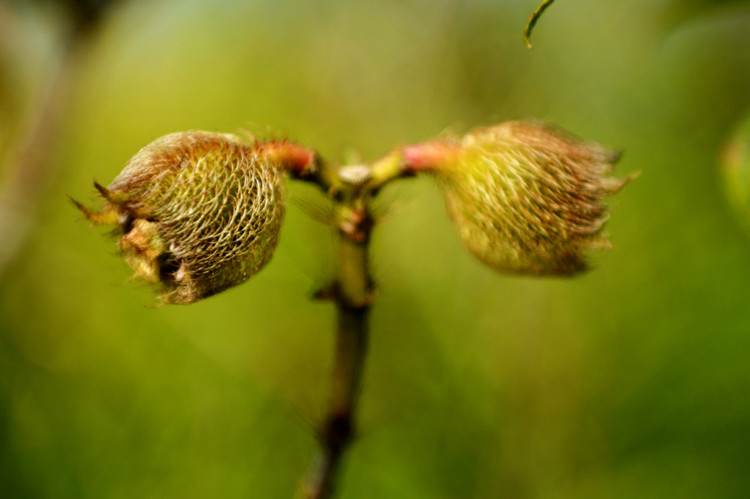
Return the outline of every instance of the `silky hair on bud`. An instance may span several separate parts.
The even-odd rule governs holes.
[[[135,277],[157,284],[164,303],[185,304],[195,302],[243,282],[261,269],[271,258],[277,243],[284,214],[282,174],[279,168],[261,153],[257,146],[245,144],[233,135],[196,131],[169,134],[153,141],[138,152],[108,187],[97,187],[106,202],[99,212],[90,211],[76,203],[94,223],[117,223],[121,233],[119,244],[124,258],[135,271]]]
[[[451,144],[452,156],[440,166],[432,169],[443,191],[448,212],[465,244],[480,260],[498,271],[520,274],[545,275],[574,275],[587,269],[587,250],[611,246],[601,231],[609,215],[603,198],[620,190],[629,180],[606,177],[620,156],[599,145],[585,142],[551,125],[529,121],[514,121],[472,131]]]

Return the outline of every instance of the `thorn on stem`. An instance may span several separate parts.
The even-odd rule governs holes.
[[[333,282],[316,290],[312,295],[312,300],[329,301],[336,301],[340,295],[339,290],[339,286],[337,282]]]

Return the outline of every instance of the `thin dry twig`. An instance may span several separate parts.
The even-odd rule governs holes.
[[[537,8],[532,14],[528,22],[524,31],[524,41],[529,49],[533,48],[530,40],[531,34],[536,24],[543,13],[555,0],[544,0]]]

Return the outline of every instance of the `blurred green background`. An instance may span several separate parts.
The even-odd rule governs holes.
[[[538,23],[530,53],[522,42],[522,30],[537,0],[230,1],[120,0],[108,13],[83,55],[51,153],[53,165],[25,245],[0,280],[0,498],[291,498],[316,446],[312,429],[326,401],[332,346],[333,307],[309,300],[310,293],[332,276],[332,232],[308,216],[304,207],[323,203],[315,189],[293,184],[281,242],[272,264],[246,284],[194,305],[154,308],[151,290],[134,283],[105,231],[92,229],[68,203],[67,195],[93,201],[92,177],[107,184],[138,149],[163,133],[189,129],[251,132],[297,140],[336,162],[348,148],[373,161],[395,145],[426,140],[444,132],[528,116],[553,121],[581,136],[625,151],[619,172],[643,174],[610,202],[612,217],[606,228],[617,250],[595,256],[596,270],[573,280],[516,278],[494,274],[466,252],[446,217],[438,191],[428,177],[403,181],[384,192],[372,263],[382,293],[372,315],[372,339],[361,409],[361,432],[348,457],[339,489],[341,498],[711,498],[750,498],[750,238],[725,198],[720,165],[721,150],[736,124],[750,112],[750,1],[650,0],[559,0]],[[0,148],[8,151],[49,77],[64,28],[63,11],[52,3],[6,2],[0,4]]]

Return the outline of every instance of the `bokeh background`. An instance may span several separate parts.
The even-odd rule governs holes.
[[[332,274],[332,233],[306,213],[324,205],[315,189],[293,184],[282,240],[272,263],[246,284],[194,305],[155,308],[151,290],[127,280],[130,274],[105,231],[93,229],[68,202],[67,195],[93,202],[92,178],[107,184],[138,149],[160,135],[179,130],[201,129],[285,137],[313,147],[334,162],[354,150],[366,160],[376,159],[392,147],[509,119],[532,117],[553,121],[583,137],[624,151],[619,173],[643,173],[611,202],[610,237],[617,250],[594,256],[595,271],[573,280],[507,277],[485,268],[465,250],[445,215],[439,194],[429,177],[404,180],[383,193],[372,261],[381,294],[372,316],[372,338],[361,408],[361,432],[348,457],[339,488],[341,498],[713,499],[750,498],[750,236],[724,194],[721,160],[726,142],[750,108],[750,2],[694,0],[559,0],[541,17],[528,52],[521,34],[537,0],[385,0],[381,1],[289,0],[121,0],[114,2],[77,51],[54,137],[42,145],[50,163],[22,185],[29,230],[0,276],[0,498],[291,498],[315,448],[313,429],[326,401],[332,346],[333,307],[308,299]],[[22,138],[61,61],[70,20],[62,4],[3,0],[0,4],[0,147],[6,156]],[[0,178],[13,187],[13,165],[5,161]]]

